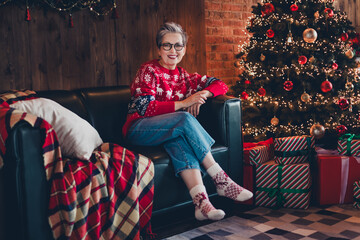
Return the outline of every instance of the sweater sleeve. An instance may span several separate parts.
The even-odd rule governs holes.
[[[226,94],[226,93],[228,90],[228,86],[222,81],[221,80],[214,77],[209,77],[205,75],[201,77],[202,76],[196,73],[189,77],[192,79],[196,81],[197,87],[197,91],[206,90],[210,91],[213,95],[213,97],[217,97],[215,96]]]
[[[139,117],[146,117],[158,115],[173,112],[175,111],[175,103],[172,101],[167,102],[163,101],[158,101],[156,98],[156,84],[157,80],[155,71],[152,67],[148,65],[144,65],[139,69],[137,73],[134,81],[131,86],[131,92],[132,96],[129,105],[129,114],[135,113],[139,114]]]

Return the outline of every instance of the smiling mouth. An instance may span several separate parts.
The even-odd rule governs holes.
[[[177,57],[177,55],[168,55],[168,58],[172,59],[176,59]]]

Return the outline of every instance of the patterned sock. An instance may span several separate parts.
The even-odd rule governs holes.
[[[216,163],[210,167],[207,171],[212,178],[215,184],[217,189],[217,193],[221,196],[223,196],[227,197],[236,201],[245,201],[253,197],[253,193],[235,183],[223,170],[218,164],[219,163]]]
[[[225,214],[223,210],[217,209],[212,205],[208,198],[205,187],[204,185],[197,185],[190,190],[190,194],[193,200],[193,202],[195,206],[195,216],[198,221],[209,219],[212,220],[220,220],[224,218]]]

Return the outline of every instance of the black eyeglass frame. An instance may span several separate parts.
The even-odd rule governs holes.
[[[160,45],[165,51],[170,51],[174,45],[174,49],[177,51],[179,51],[183,50],[183,49],[185,46],[178,43],[173,44],[169,43],[164,43]]]

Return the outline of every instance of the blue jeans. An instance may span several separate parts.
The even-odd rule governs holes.
[[[202,169],[200,165],[206,155],[210,150],[215,141],[211,137],[204,129],[194,116],[187,112],[180,111],[172,113],[139,119],[134,122],[129,129],[127,134],[127,138],[131,143],[135,145],[150,146],[163,145],[172,160],[176,176],[182,171],[186,169],[198,169],[202,172]]]

